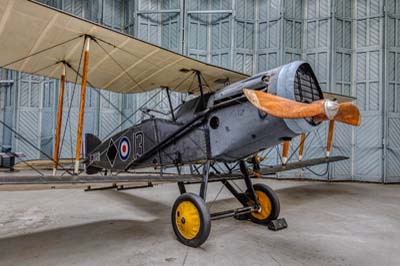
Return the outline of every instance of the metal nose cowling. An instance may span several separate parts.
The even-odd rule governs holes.
[[[329,120],[331,120],[335,117],[339,110],[339,104],[337,102],[329,100],[325,100],[324,105],[324,110],[326,115]]]
[[[276,91],[268,90],[269,93],[294,102],[308,104],[318,101],[323,100],[323,94],[317,79],[310,65],[303,61],[295,61],[282,67],[277,78]],[[296,134],[300,134],[305,132],[309,132],[315,129],[316,123],[310,119],[283,119],[289,129]]]
[[[360,113],[356,105],[350,102],[338,102],[335,100],[325,99],[317,79],[310,65],[303,61],[294,61],[278,69],[275,74],[276,83],[268,84],[268,90],[265,92],[258,90],[248,90],[244,89],[244,93],[250,102],[259,109],[273,116],[284,119],[286,124],[290,130],[296,134],[300,134],[312,131],[320,122],[328,120],[336,121],[355,126],[360,125],[361,121]]]

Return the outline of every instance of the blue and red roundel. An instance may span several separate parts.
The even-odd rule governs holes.
[[[119,143],[119,152],[120,158],[122,161],[126,161],[129,157],[131,148],[129,140],[127,137],[122,137]]]

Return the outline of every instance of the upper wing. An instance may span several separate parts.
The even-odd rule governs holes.
[[[85,35],[92,36],[95,41],[91,41],[88,78],[91,85],[97,88],[124,93],[138,93],[162,87],[168,87],[173,90],[184,92],[188,91],[192,82],[191,78],[184,79],[195,70],[201,71],[209,86],[206,90],[216,90],[224,85],[216,80],[226,79],[233,83],[247,77],[247,75],[205,63],[179,54],[134,38],[119,32],[29,0],[0,0],[0,67],[31,73],[53,78],[60,78],[62,66],[61,61],[66,61],[74,70],[78,70]],[[66,79],[72,82],[76,80],[76,73],[68,67]]]

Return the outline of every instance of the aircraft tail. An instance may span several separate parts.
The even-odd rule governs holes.
[[[89,174],[95,174],[102,170],[102,169],[97,167],[91,166],[89,165],[90,161],[89,158],[91,157],[91,153],[95,150],[97,146],[101,144],[101,140],[96,136],[92,134],[88,133],[86,134],[85,135],[85,153],[88,159],[87,159],[85,163],[86,165],[86,173]]]

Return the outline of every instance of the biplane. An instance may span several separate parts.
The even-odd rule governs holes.
[[[27,175],[4,177],[0,179],[2,184],[40,182],[54,183],[129,182],[177,182],[181,194],[176,200],[171,211],[172,227],[179,241],[188,246],[197,247],[204,243],[209,236],[212,220],[230,217],[249,219],[255,223],[266,225],[279,218],[280,206],[278,195],[266,184],[252,184],[252,178],[262,178],[269,174],[348,159],[343,156],[330,156],[335,121],[354,126],[359,126],[361,121],[359,109],[352,102],[353,98],[323,92],[310,65],[302,61],[296,61],[253,76],[205,63],[168,50],[50,7],[28,0],[0,0],[0,67],[53,78],[60,79],[59,101],[56,125],[54,156],[44,155],[54,163],[53,175],[37,177]],[[147,92],[156,89],[166,90],[170,105],[169,119],[153,116],[129,127],[104,140],[90,134],[83,135],[86,87],[88,83],[93,87],[114,92],[127,93]],[[59,163],[59,149],[63,107],[64,84],[68,81],[81,84],[80,107],[77,129],[76,154],[73,169],[67,169]],[[221,182],[241,204],[240,208],[210,214],[205,202],[209,182]],[[302,160],[305,136],[326,121],[330,123],[325,157],[307,160]],[[258,152],[283,143],[282,163],[271,167],[261,167]],[[177,109],[172,106],[170,99],[170,91],[194,94],[193,98],[185,102]],[[301,137],[298,162],[287,162],[290,140]],[[181,174],[179,170],[186,165],[201,165],[202,170],[188,174]],[[187,193],[185,185],[199,182],[200,188],[199,194]],[[244,180],[246,191],[241,193],[230,182],[236,179]],[[150,168],[160,169],[160,174],[137,173],[133,170]],[[227,173],[222,173],[213,167],[217,163],[227,166]],[[163,174],[162,169],[177,168],[177,174]],[[236,171],[228,166],[235,162],[240,168]],[[19,134],[2,120],[1,125]],[[84,158],[81,150],[82,142],[84,145]],[[63,171],[62,175],[57,175],[57,170]]]

